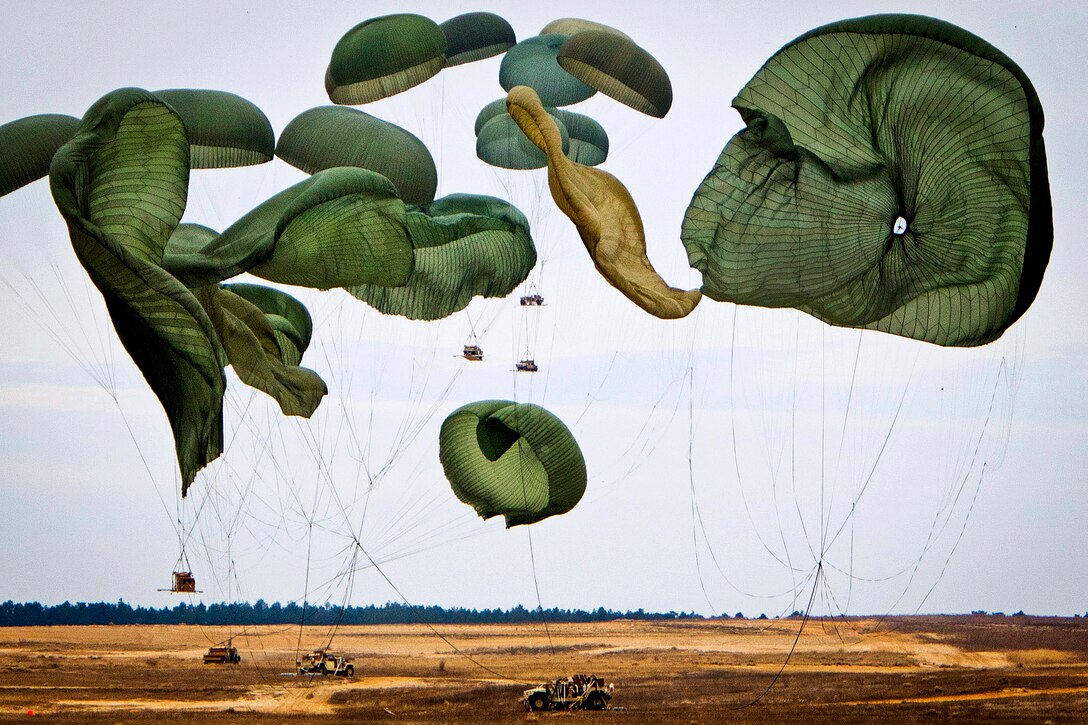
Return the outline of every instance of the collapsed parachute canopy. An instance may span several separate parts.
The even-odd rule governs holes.
[[[347,32],[336,44],[326,73],[325,84],[329,97],[334,103],[352,105],[367,103],[399,93],[423,82],[438,73],[445,66],[446,37],[441,28],[429,18],[413,14],[393,14],[364,21]]]
[[[527,220],[517,208],[502,200],[479,195],[454,194],[424,205],[407,208],[406,222],[413,249],[414,269],[406,284],[394,287],[370,284],[348,287],[349,292],[386,314],[397,314],[413,319],[435,320],[448,316],[465,308],[474,296],[505,297],[524,281],[535,264],[536,255]]]
[[[550,516],[568,512],[578,503],[585,491],[587,476],[584,458],[569,429],[555,416],[539,406],[498,400],[470,403],[453,412],[443,423],[440,433],[440,458],[446,475],[458,499],[473,506],[483,519],[502,514],[508,527],[534,523]]]
[[[190,161],[192,168],[219,168],[252,165],[268,162],[273,158],[275,143],[273,130],[266,116],[256,105],[237,95],[222,91],[202,89],[170,89],[155,92],[156,96],[171,106],[184,122],[190,145]]]
[[[572,161],[563,154],[559,129],[533,89],[520,85],[509,92],[507,103],[510,114],[528,138],[547,155],[549,187],[555,203],[575,225],[597,269],[608,282],[645,311],[664,319],[684,317],[692,311],[701,299],[699,290],[682,290],[669,286],[656,271],[648,258],[644,229],[638,209],[628,190],[618,179],[604,171]]]
[[[276,155],[288,163],[308,173],[340,166],[351,166],[373,170],[389,178],[406,204],[417,204],[433,201],[437,186],[437,171],[433,158],[422,141],[405,129],[356,109],[334,106],[324,106],[305,111],[292,120],[282,132],[276,148]]]
[[[516,43],[516,37],[513,29],[507,21],[499,16],[488,12],[470,12],[450,19],[438,25],[446,36],[447,46],[445,55],[447,67],[454,66],[487,58],[503,53]]]
[[[944,345],[976,346],[994,340],[1026,310],[1037,293],[1052,245],[1052,215],[1043,138],[1043,111],[1030,81],[1016,64],[984,40],[943,21],[911,15],[881,15],[839,22],[813,30],[778,50],[732,101],[748,126],[731,140],[694,196],[684,221],[682,235],[691,264],[704,274],[703,293],[718,300],[769,307],[794,307],[835,325],[874,329]]]

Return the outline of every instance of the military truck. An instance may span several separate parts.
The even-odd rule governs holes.
[[[225,645],[218,645],[210,647],[208,651],[203,657],[203,664],[235,664],[241,662],[241,657],[236,647],[235,648],[229,639]]]
[[[524,708],[529,711],[552,710],[573,710],[577,709],[602,710],[606,708],[613,695],[613,686],[605,684],[597,675],[577,674],[555,680],[524,691],[522,701]]]
[[[330,675],[352,677],[355,670],[353,661],[342,656],[329,654],[326,650],[314,650],[296,661],[298,675]]]

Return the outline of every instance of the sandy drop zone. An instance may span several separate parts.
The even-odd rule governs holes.
[[[291,677],[299,627],[262,627],[234,637],[244,659],[236,666],[202,665],[206,647],[228,636],[226,628],[190,626],[112,626],[0,628],[0,722],[32,722],[26,711],[47,722],[203,723],[305,722],[516,723],[575,718],[581,722],[800,722],[925,721],[953,717],[967,721],[1088,722],[1088,619],[961,616],[811,621],[777,686],[757,706],[733,710],[761,694],[780,666],[796,634],[799,620],[734,620],[549,624],[550,642],[543,625],[443,625],[435,627],[455,645],[494,671],[489,673],[453,651],[423,624],[340,627],[332,649],[355,657],[356,678]],[[524,713],[517,699],[526,686],[574,672],[593,672],[616,684],[614,705],[625,709],[594,713]],[[330,630],[308,626],[301,634],[301,649],[321,647]]]

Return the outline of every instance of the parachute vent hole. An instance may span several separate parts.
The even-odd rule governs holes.
[[[898,216],[893,225],[893,233],[898,236],[904,235],[907,231],[909,227],[907,220],[902,216]]]
[[[477,439],[481,451],[486,458],[491,461],[497,461],[511,447],[516,443],[520,435],[500,421],[491,417],[480,420],[477,426]]]

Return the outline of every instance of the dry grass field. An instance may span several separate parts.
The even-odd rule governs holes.
[[[207,646],[228,636],[225,629],[190,626],[110,626],[0,629],[0,721],[166,723],[345,722],[458,723],[501,722],[545,722],[572,718],[586,723],[853,722],[884,720],[899,723],[950,718],[991,722],[1088,722],[1088,619],[961,616],[810,621],[777,685],[757,704],[742,709],[766,688],[783,662],[797,632],[798,620],[744,621],[624,622],[541,625],[444,625],[436,628],[456,647],[492,671],[487,671],[456,652],[424,625],[345,627],[336,632],[333,650],[354,656],[358,673],[353,679],[292,676],[295,650],[320,647],[329,634],[325,628],[264,628],[234,637],[244,659],[239,665],[202,665]],[[593,672],[616,684],[613,711],[524,713],[517,699],[526,686],[576,672]]]

